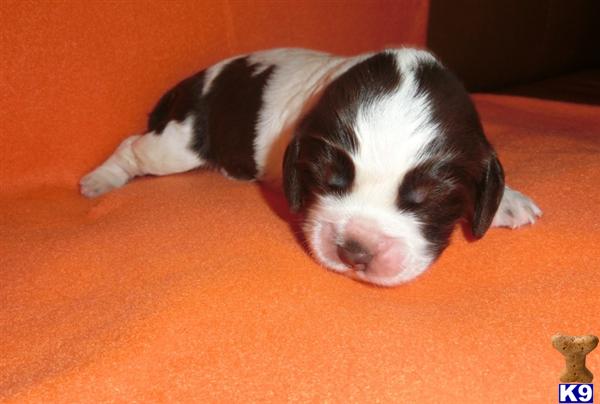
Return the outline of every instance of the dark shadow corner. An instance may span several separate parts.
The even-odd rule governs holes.
[[[465,0],[430,0],[427,45],[463,82],[470,92],[494,92],[596,105],[600,104],[600,0],[575,0],[563,1],[541,0],[491,0],[487,1]]]

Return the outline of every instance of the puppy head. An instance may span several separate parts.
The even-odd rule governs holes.
[[[463,218],[469,222],[474,238],[482,237],[490,225],[502,196],[504,181],[502,168],[492,148],[485,138],[475,109],[463,86],[432,55],[424,51],[403,49],[381,52],[361,61],[335,79],[324,91],[317,105],[306,115],[286,151],[283,164],[284,190],[291,209],[305,212],[305,236],[316,259],[326,267],[378,285],[392,286],[411,280],[423,272],[446,248],[455,223]]]

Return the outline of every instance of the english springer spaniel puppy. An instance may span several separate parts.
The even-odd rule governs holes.
[[[228,177],[243,180],[262,180],[282,188],[292,211],[302,213],[304,235],[316,260],[328,268],[377,285],[391,286],[415,279],[447,248],[455,223],[466,220],[474,238],[481,238],[490,226],[516,227],[535,222],[542,212],[529,198],[505,185],[503,170],[494,150],[485,137],[475,108],[463,86],[430,52],[402,47],[348,58],[302,49],[278,49],[247,54],[222,61],[182,81],[161,98],[149,116],[147,133],[126,138],[105,162],[81,180],[81,193],[92,198],[125,184],[135,176],[173,174],[201,167],[215,168]]]

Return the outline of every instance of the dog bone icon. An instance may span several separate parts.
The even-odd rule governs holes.
[[[585,366],[586,355],[592,351],[598,344],[599,340],[597,336],[592,335],[580,336],[568,336],[557,334],[552,337],[552,343],[555,348],[565,356],[566,363],[566,367],[560,377],[560,381],[566,383],[590,383],[593,379],[593,375],[589,369]]]

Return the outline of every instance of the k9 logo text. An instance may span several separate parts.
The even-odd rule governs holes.
[[[559,403],[593,403],[593,384],[559,384]]]

